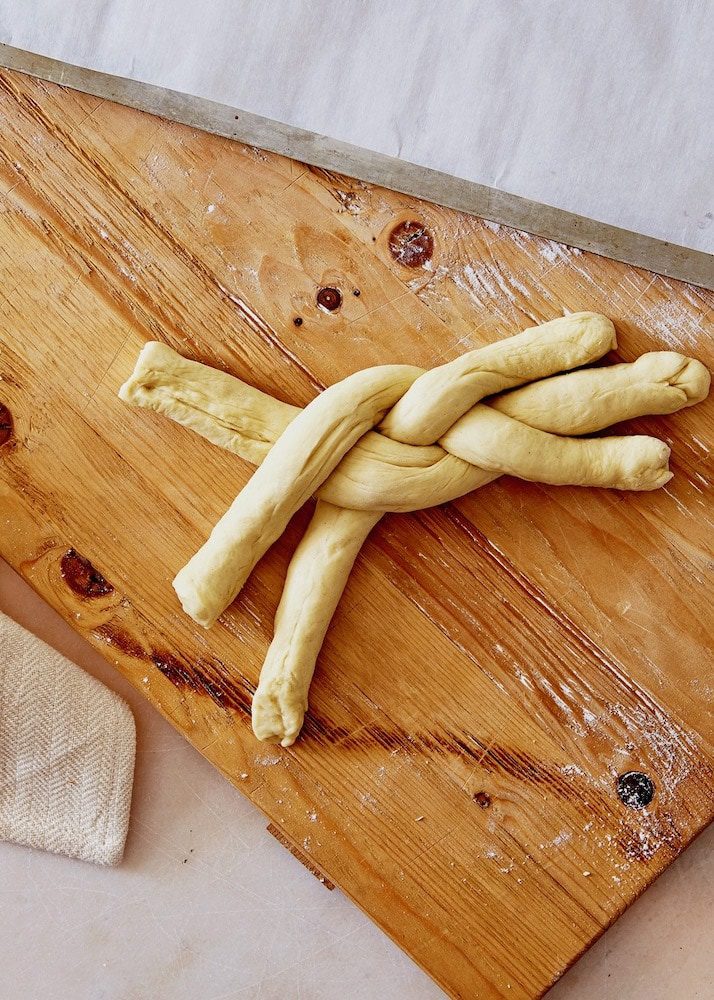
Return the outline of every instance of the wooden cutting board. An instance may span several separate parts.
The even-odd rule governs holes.
[[[0,474],[2,556],[118,667],[206,757],[263,810],[289,846],[345,891],[453,996],[537,998],[703,828],[714,815],[712,717],[712,401],[669,417],[635,421],[627,429],[655,433],[672,445],[675,479],[651,495],[544,487],[505,478],[446,508],[385,517],[362,552],[321,654],[303,737],[288,751],[255,742],[249,724],[250,698],[269,639],[286,563],[310,512],[304,511],[259,566],[238,601],[207,634],[181,613],[169,583],[249,476],[252,468],[156,414],[129,409],[115,395],[146,339],[158,339],[297,405],[361,366],[397,361],[429,366],[570,310],[602,310],[617,324],[620,358],[673,347],[714,366],[712,295],[665,279],[37,81],[6,71],[0,74],[0,402],[4,404]],[[655,784],[651,805],[633,809],[618,798],[617,776],[640,771]],[[342,302],[331,312],[316,303],[321,288],[338,288]]]

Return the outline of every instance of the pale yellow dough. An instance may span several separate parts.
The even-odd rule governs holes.
[[[454,499],[505,473],[540,482],[647,490],[667,483],[669,448],[657,439],[638,435],[580,440],[563,435],[587,434],[626,419],[650,413],[669,413],[702,400],[709,390],[709,374],[700,363],[673,352],[648,353],[633,363],[553,375],[598,359],[616,344],[613,325],[604,316],[580,312],[472,352],[427,373],[410,366],[385,366],[358,372],[322,393],[304,411],[276,400],[225,373],[185,359],[164,345],[149,342],[140,353],[134,373],[119,391],[123,399],[164,413],[219,445],[261,465],[201,549],[173,581],[186,612],[208,628],[239,591],[255,563],[283,530],[292,514],[314,492],[319,500],[313,519],[291,562],[270,646],[253,703],[253,726],[258,738],[291,745],[300,731],[317,654],[360,547],[384,511],[417,509]]]

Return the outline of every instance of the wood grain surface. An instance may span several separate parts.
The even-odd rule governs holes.
[[[304,510],[257,568],[240,598],[207,633],[182,614],[169,583],[250,475],[251,467],[155,414],[129,409],[115,395],[146,339],[161,339],[187,356],[216,365],[291,403],[305,405],[319,389],[370,363],[407,362],[427,367],[570,310],[601,310],[614,320],[624,361],[648,350],[676,348],[714,366],[714,295],[659,277],[25,77],[0,74],[0,419],[1,554],[126,675],[194,745],[263,810],[288,844],[352,897],[455,998],[537,998],[703,828],[714,814],[712,723],[712,401],[673,416],[632,422],[626,429],[658,434],[672,446],[675,477],[665,489],[649,494],[544,487],[505,478],[448,507],[383,519],[359,558],[321,654],[303,736],[289,751],[256,743],[249,728],[250,699],[267,646],[288,558],[310,514]],[[632,810],[617,798],[617,776],[632,769],[648,774],[657,790],[649,807]],[[323,287],[338,288],[343,300],[333,312],[317,305]]]

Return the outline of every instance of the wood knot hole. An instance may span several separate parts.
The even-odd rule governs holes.
[[[646,807],[653,799],[655,792],[655,785],[649,776],[642,772],[636,771],[629,771],[619,776],[617,780],[617,793],[622,802],[627,806],[634,809],[641,809]]]
[[[0,446],[4,445],[13,436],[13,422],[11,414],[7,407],[4,404],[0,403]]]
[[[424,267],[427,262],[432,258],[434,247],[433,237],[427,228],[421,223],[417,221],[405,221],[395,226],[389,234],[388,245],[392,257],[403,266],[410,268]]]
[[[71,590],[79,596],[92,598],[111,594],[114,588],[93,566],[89,560],[71,548],[61,556],[60,567],[60,574]]]
[[[339,308],[342,302],[342,295],[339,289],[329,286],[320,288],[317,294],[316,298],[318,306],[324,311],[329,312],[333,312]]]
[[[485,809],[490,807],[491,803],[491,798],[489,794],[484,791],[478,791],[473,796],[473,800],[480,808]]]

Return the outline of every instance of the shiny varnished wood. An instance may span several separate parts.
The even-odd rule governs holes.
[[[447,508],[385,518],[362,552],[322,651],[303,737],[288,751],[254,742],[249,723],[250,698],[266,648],[288,558],[310,513],[306,509],[258,567],[239,600],[207,634],[182,614],[169,583],[249,476],[251,467],[154,414],[128,409],[115,396],[144,341],[155,338],[301,406],[322,387],[366,365],[402,361],[428,366],[570,310],[601,310],[616,322],[621,359],[658,349],[682,349],[714,367],[710,293],[30,79],[7,71],[0,75],[0,422],[0,522],[3,556],[134,683],[220,770],[266,812],[277,831],[326,878],[344,889],[455,997],[538,997],[713,817],[712,620],[711,401],[671,417],[634,421],[627,429],[652,431],[672,444],[675,479],[655,495],[549,488],[503,479]],[[655,798],[643,811],[626,807],[617,796],[617,776],[630,770],[645,772],[655,783]]]

